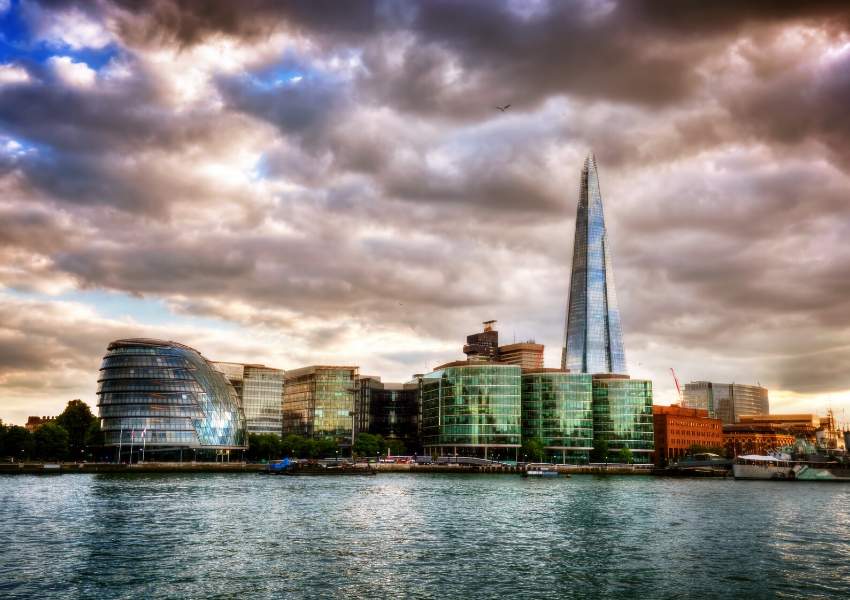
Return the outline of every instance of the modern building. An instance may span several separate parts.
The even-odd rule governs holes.
[[[286,371],[283,398],[283,433],[300,435],[314,438],[333,437],[343,445],[350,444],[354,427],[355,401],[359,371],[357,366],[335,366],[317,365]]]
[[[411,453],[419,449],[418,437],[419,417],[419,382],[401,383],[383,383],[378,376],[361,376],[358,382],[357,404],[355,411],[355,437],[361,433],[380,435],[386,439],[394,439],[402,441]]]
[[[697,381],[685,384],[682,403],[684,407],[707,410],[711,418],[719,418],[724,424],[731,424],[739,422],[742,416],[751,415],[761,415],[769,413],[768,389],[759,386],[739,384],[734,383],[730,384],[702,381]]]
[[[521,378],[522,383],[521,398],[522,432],[523,440],[538,438],[544,446],[547,461],[574,464],[587,464],[593,445],[592,377],[587,374],[569,373],[561,369],[542,369],[523,371]]]
[[[613,457],[623,448],[628,448],[631,452],[634,463],[642,464],[650,463],[654,449],[654,430],[652,406],[652,381],[630,379],[628,375],[614,374],[595,374],[593,378],[593,429],[594,447],[604,441],[607,444],[609,455]]]
[[[710,418],[707,410],[687,408],[676,405],[670,406],[652,406],[654,429],[655,463],[659,466],[664,466],[689,453],[692,447],[697,446],[708,449],[722,449],[724,444],[722,422],[718,419]]]
[[[562,352],[562,368],[581,373],[627,373],[621,321],[615,290],[610,250],[604,218],[602,200],[595,158],[592,153],[586,158],[582,172],[576,222],[569,297],[567,307],[564,346]]]
[[[483,322],[483,331],[478,333],[467,336],[467,342],[462,349],[470,362],[494,362],[517,365],[524,369],[543,369],[544,345],[536,343],[532,340],[500,346],[498,331],[494,329],[495,320]]]
[[[234,388],[218,370],[195,349],[175,342],[149,339],[125,339],[111,342],[103,359],[98,380],[98,410],[106,446],[121,446],[123,453],[141,445],[147,449],[148,457],[167,458],[175,457],[175,450],[192,449],[196,458],[208,458],[247,448],[245,416]]]
[[[467,355],[469,361],[495,361],[498,356],[498,332],[492,327],[496,323],[495,319],[483,322],[484,331],[467,336],[467,342],[462,351]]]
[[[282,435],[282,410],[284,379],[284,371],[259,364],[248,364],[216,361],[212,364],[226,376],[236,391],[244,410],[249,433]]]
[[[521,367],[514,365],[468,361],[458,361],[442,365],[422,378],[422,437],[426,454],[472,456],[494,460],[517,460],[521,443]]]
[[[517,343],[499,346],[498,353],[498,363],[519,365],[523,370],[535,370],[542,369],[544,364],[544,345],[535,343],[534,341],[526,341],[528,342]]]

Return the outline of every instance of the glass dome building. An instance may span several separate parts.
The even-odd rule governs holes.
[[[101,365],[98,381],[98,410],[106,445],[117,446],[141,445],[155,452],[184,449],[225,451],[247,449],[246,420],[236,392],[223,373],[217,370],[198,351],[176,342],[147,339],[124,339],[110,343]]]

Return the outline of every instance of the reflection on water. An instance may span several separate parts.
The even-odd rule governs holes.
[[[512,476],[419,476],[384,474],[369,478],[310,478],[264,477],[248,474],[81,475],[0,477],[0,596],[25,598],[234,597],[245,595],[275,597],[552,598],[613,596],[640,598],[721,597],[847,597],[850,592],[850,518],[847,513],[850,485],[576,476],[570,479],[535,481]]]

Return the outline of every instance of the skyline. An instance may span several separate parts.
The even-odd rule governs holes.
[[[178,340],[212,360],[247,362],[288,369],[319,363],[360,365],[361,372],[397,382],[461,355],[462,340],[486,319],[498,319],[504,340],[533,338],[546,345],[546,366],[559,365],[582,159],[592,149],[600,165],[630,375],[652,380],[657,404],[676,401],[670,366],[683,379],[765,384],[774,412],[824,412],[830,403],[840,421],[850,404],[850,266],[845,240],[850,226],[850,132],[844,109],[850,102],[850,9],[819,1],[765,9],[754,2],[720,7],[688,2],[578,2],[356,3],[343,16],[321,3],[212,3],[202,12],[163,0],[144,11],[107,1],[38,3],[0,1],[0,420],[22,424],[28,415],[57,414],[72,397],[95,405],[96,372],[109,341],[139,337]]]

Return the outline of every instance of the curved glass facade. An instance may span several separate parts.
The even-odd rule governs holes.
[[[512,365],[478,364],[463,364],[456,366],[446,366],[424,376],[422,380],[422,436],[426,453],[468,455],[500,460],[515,460],[521,441],[521,367]]]
[[[243,449],[247,447],[245,417],[234,389],[223,375],[195,350],[174,342],[140,339],[112,341],[102,362],[98,384],[98,408],[106,445],[142,443],[149,447],[178,447],[224,449]]]
[[[581,373],[627,373],[620,314],[615,292],[613,273],[595,157],[591,153],[586,159],[582,170],[580,194],[577,212],[570,289],[567,311],[565,339],[562,357],[562,368]]]
[[[635,463],[649,463],[654,449],[654,430],[652,408],[652,382],[647,380],[635,380],[624,378],[598,376],[593,378],[593,422],[594,440],[606,440],[611,456],[624,447],[631,449]]]
[[[538,438],[545,448],[547,460],[572,464],[587,464],[593,441],[592,377],[587,374],[568,373],[563,371],[541,371],[522,373],[522,434],[524,439]]]

